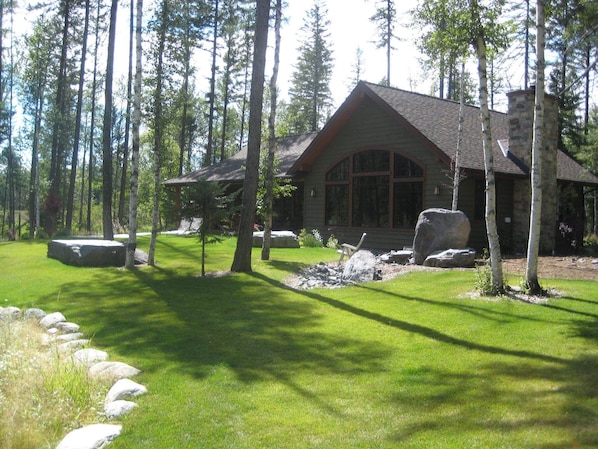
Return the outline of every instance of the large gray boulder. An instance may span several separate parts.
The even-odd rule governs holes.
[[[124,244],[116,241],[106,240],[83,239],[81,240],[53,240],[48,243],[48,257],[57,259],[68,265],[101,267],[110,266],[124,266],[126,254]]]
[[[422,211],[419,216],[416,226],[413,244],[413,257],[416,264],[421,265],[429,255],[436,251],[466,248],[471,228],[468,218],[463,212],[437,208],[433,208]]]

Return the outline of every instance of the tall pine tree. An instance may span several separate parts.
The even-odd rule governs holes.
[[[327,12],[323,0],[315,0],[313,7],[308,11],[302,30],[305,36],[300,45],[298,60],[292,77],[290,91],[290,103],[288,109],[289,128],[291,133],[297,134],[316,131],[322,127],[328,117],[332,104],[330,87],[333,65],[333,54],[328,41],[330,37],[328,29],[330,22],[327,18]]]

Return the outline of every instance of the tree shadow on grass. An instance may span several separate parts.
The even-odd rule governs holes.
[[[300,374],[350,376],[357,373],[376,373],[385,369],[384,362],[392,352],[392,348],[378,344],[374,348],[370,342],[328,330],[314,304],[293,298],[293,293],[280,288],[279,283],[269,284],[258,275],[235,274],[219,278],[201,278],[180,275],[168,269],[156,270],[147,268],[124,272],[120,276],[97,278],[101,289],[89,289],[85,297],[65,303],[64,314],[81,318],[80,324],[94,329],[94,339],[105,348],[110,348],[147,373],[172,370],[198,378],[210,377],[216,367],[224,366],[235,372],[237,379],[243,383],[277,380],[329,413],[339,415],[343,413],[294,379]],[[63,286],[63,297],[74,297],[87,288],[74,281]]]
[[[512,312],[505,312],[491,309],[486,307],[474,305],[460,301],[446,301],[434,300],[427,298],[403,295],[394,291],[391,292],[385,289],[374,287],[372,283],[360,284],[355,287],[374,293],[381,293],[400,300],[413,301],[437,307],[455,310],[465,313],[487,320],[505,323],[511,322],[515,320],[521,320],[551,324],[558,324],[558,321],[551,321],[523,314],[516,314]]]
[[[422,365],[417,371],[397,373],[397,392],[386,399],[393,413],[421,411],[397,427],[386,429],[394,444],[425,438],[426,432],[457,431],[524,432],[526,428],[563,434],[573,441],[589,445],[597,441],[596,413],[589,407],[596,396],[598,360],[592,356],[567,359],[526,350],[515,350],[450,335],[428,326],[387,316],[329,295],[324,291],[297,291],[262,273],[238,274],[220,278],[197,278],[166,268],[160,270],[148,269],[113,272],[98,270],[95,289],[76,281],[62,285],[64,312],[77,318],[83,326],[92,328],[99,344],[112,348],[146,372],[177,371],[199,378],[206,378],[216,367],[225,366],[234,372],[240,381],[247,383],[276,379],[329,414],[343,416],[344,411],[296,379],[299,374],[376,374],[389,369],[386,361],[397,348],[327,329],[322,305],[346,314],[447,345],[443,350],[452,357],[452,348],[496,356],[497,361],[471,373],[467,365],[457,371]],[[502,379],[508,378],[532,386],[538,382],[559,386],[557,392],[519,389],[514,391],[502,389]],[[541,401],[538,394],[550,399],[551,394],[560,395],[559,416],[546,416]],[[491,320],[506,318],[474,309],[458,309]],[[577,334],[585,338],[596,338],[588,319]],[[524,447],[550,448],[559,446],[552,441],[534,441]],[[500,416],[500,410],[515,410],[519,407],[522,413],[513,417]],[[498,404],[495,414],[485,414],[484,404]],[[424,298],[408,298],[416,301],[445,306]],[[294,269],[293,263],[284,261],[285,269]]]
[[[485,434],[486,441],[496,441],[491,447],[520,447],[544,449],[570,447],[597,447],[598,438],[596,398],[598,394],[598,356],[582,356],[558,365],[507,361],[503,360],[482,366],[475,372],[464,370],[457,371],[433,367],[428,367],[415,373],[405,373],[403,386],[391,401],[398,412],[409,411],[405,418],[405,425],[395,431],[392,439],[406,447],[418,446],[424,443],[431,433],[444,435],[447,441],[474,441],[480,434]]]

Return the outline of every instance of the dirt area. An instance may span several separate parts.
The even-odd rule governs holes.
[[[538,278],[559,278],[598,281],[598,257],[576,256],[545,256],[539,258],[538,273]],[[503,261],[503,269],[505,273],[522,276],[525,275],[526,265],[526,258],[505,258]]]

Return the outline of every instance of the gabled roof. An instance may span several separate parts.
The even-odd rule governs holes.
[[[449,164],[454,159],[457,143],[457,135],[459,111],[459,103],[421,94],[365,82],[360,82],[303,154],[291,168],[289,174],[310,170],[312,164],[358,108],[367,98],[377,104],[401,125],[407,128],[429,148],[437,153],[440,159]],[[509,125],[507,114],[491,110],[491,126],[494,173],[518,176],[527,176],[530,168],[508,152]],[[461,168],[484,172],[484,157],[482,145],[482,136],[479,107],[466,105],[464,109],[464,117],[460,159]],[[569,155],[559,150],[557,174],[557,179],[590,184],[598,184],[598,178],[583,167]]]
[[[366,100],[374,102],[401,126],[406,128],[443,161],[448,165],[453,160],[456,148],[459,111],[459,103],[430,96],[365,82],[360,82],[320,132],[278,139],[279,176],[296,176],[304,172],[309,172],[314,162],[343,128],[352,116]],[[491,124],[494,173],[512,176],[528,176],[529,168],[508,152],[509,123],[507,114],[491,110]],[[465,105],[464,110],[463,134],[460,159],[461,169],[484,172],[484,159],[479,107]],[[199,179],[223,182],[242,181],[245,175],[244,166],[247,154],[246,148],[230,158],[219,163],[167,181],[166,186],[180,186],[194,183]],[[557,179],[562,180],[598,185],[598,177],[583,168],[579,163],[563,152],[559,150],[558,159]]]
[[[356,109],[367,99],[377,104],[401,125],[407,128],[432,150],[437,152],[440,158],[448,164],[454,157],[456,148],[459,111],[459,103],[430,96],[365,82],[360,82],[303,155],[291,169],[291,173],[310,170],[312,164]],[[482,137],[479,108],[466,105],[464,109],[463,137],[461,149],[460,162],[463,169],[484,171],[484,157],[481,143]],[[498,144],[498,140],[508,140],[508,123],[506,114],[498,112],[491,112],[491,127],[493,144],[494,168],[496,172],[514,175],[527,175],[526,170],[511,160],[505,158]]]
[[[245,167],[247,155],[247,149],[245,146],[243,149],[231,157],[213,165],[202,168],[192,172],[166,181],[165,185],[171,187],[182,186],[192,184],[201,179],[210,181],[227,182],[231,182],[242,181],[245,176]],[[277,139],[277,148],[276,155],[278,159],[278,171],[281,175],[285,175],[293,164],[304,152],[308,146],[314,139],[316,133],[309,133],[285,138]]]

